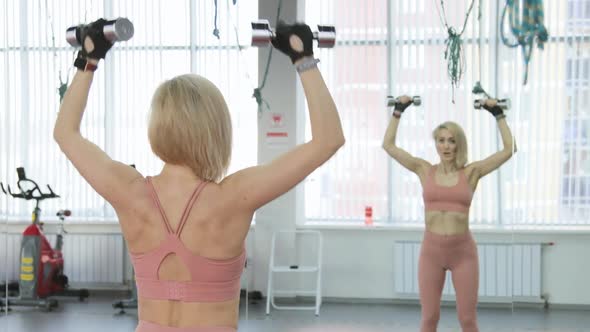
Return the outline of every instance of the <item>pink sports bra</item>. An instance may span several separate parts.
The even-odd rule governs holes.
[[[180,239],[180,235],[194,203],[207,182],[201,182],[194,191],[183,213],[177,231],[173,230],[164,212],[150,177],[147,177],[147,184],[151,192],[153,200],[158,207],[167,231],[167,237],[157,248],[146,253],[130,254],[135,272],[135,276],[138,294],[140,297],[159,300],[176,300],[188,302],[219,302],[238,298],[240,290],[240,278],[246,261],[245,250],[238,256],[230,259],[218,260],[206,258],[193,253],[187,249]],[[159,280],[158,273],[161,262],[170,254],[176,254],[183,262],[190,272],[191,281],[183,281]]]
[[[458,183],[453,186],[443,186],[436,183],[435,176],[436,167],[434,165],[430,170],[423,188],[423,198],[426,211],[448,211],[468,213],[472,201],[473,193],[470,187],[465,174],[464,169],[458,172]]]

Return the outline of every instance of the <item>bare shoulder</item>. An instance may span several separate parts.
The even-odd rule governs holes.
[[[214,210],[231,210],[229,208],[237,195],[233,191],[231,185],[229,186],[225,183],[225,179],[218,183],[212,182],[208,182],[203,189],[202,199],[208,206]]]
[[[240,170],[225,177],[216,185],[221,193],[222,192],[227,199],[235,199],[237,196],[234,190],[239,184],[242,178],[241,175],[245,173],[247,177],[247,170]]]
[[[473,174],[474,170],[475,170],[474,163],[472,163],[465,165],[463,168],[463,170],[466,175],[470,175]]]
[[[264,166],[258,166],[256,167],[251,167],[239,170],[225,177],[217,186],[220,193],[222,194],[225,204],[237,206],[242,206],[244,201],[249,199],[249,194],[254,188],[248,188],[248,190],[244,190],[243,186],[254,187],[249,185],[251,178],[258,177],[257,173],[263,172]]]
[[[420,179],[420,180],[423,184],[433,166],[430,162],[429,162],[423,159],[417,158],[418,162],[418,167],[416,171],[416,173]]]
[[[201,208],[203,212],[203,217],[209,221],[212,226],[208,229],[225,241],[217,241],[220,243],[224,242],[236,248],[241,246],[250,229],[254,211],[238,208],[240,206],[239,201],[243,199],[233,185],[232,180],[230,176],[218,183],[208,183],[203,190],[202,195]]]
[[[122,231],[129,247],[135,249],[135,245],[142,235],[145,230],[145,226],[150,223],[149,216],[153,215],[151,208],[151,196],[146,185],[146,179],[142,176],[129,183],[125,191],[128,198],[121,204],[114,208]]]
[[[202,194],[202,204],[208,213],[212,214],[212,217],[223,219],[225,223],[232,223],[238,220],[244,220],[249,218],[249,211],[245,211],[237,208],[239,205],[239,201],[244,199],[237,189],[237,182],[241,180],[230,175],[218,183],[210,182],[204,187]]]
[[[463,169],[465,176],[473,192],[476,189],[480,178],[480,176],[479,172],[475,164],[473,163],[465,166]]]
[[[479,177],[477,165],[477,162],[473,162],[475,163],[471,163],[464,166],[463,170],[466,177],[471,180],[474,179],[478,179]]]
[[[150,193],[147,187],[147,179],[142,176],[134,180],[128,184],[127,188],[124,189],[128,198],[123,202],[125,203],[119,205],[115,208],[116,212],[120,219],[124,219],[126,221],[133,220],[134,215],[138,215],[145,210],[145,205],[150,203],[151,197]]]

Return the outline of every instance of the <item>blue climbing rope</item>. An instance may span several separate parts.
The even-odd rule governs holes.
[[[502,42],[507,46],[512,48],[521,46],[525,68],[523,85],[526,85],[528,80],[528,67],[536,40],[538,49],[544,49],[544,44],[548,39],[548,33],[546,28],[543,23],[544,17],[543,0],[506,0],[506,4],[502,13],[500,30]],[[506,36],[504,29],[504,24],[507,12],[511,32],[516,40],[511,42]],[[521,1],[523,6],[521,15]]]

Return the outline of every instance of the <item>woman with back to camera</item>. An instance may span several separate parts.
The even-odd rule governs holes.
[[[105,21],[101,19],[92,24],[75,64],[78,70],[63,100],[54,130],[54,137],[63,152],[89,184],[112,205],[117,214],[135,269],[138,294],[138,332],[226,332],[237,331],[240,284],[240,278],[245,262],[245,241],[254,212],[260,207],[288,191],[331,157],[345,143],[337,109],[313,58],[312,33],[306,24],[278,25],[273,46],[291,58],[299,73],[308,103],[313,138],[308,142],[300,145],[267,164],[248,168],[224,177],[230,159],[232,130],[230,116],[224,98],[216,86],[203,77],[192,74],[182,75],[163,82],[156,90],[152,100],[148,134],[151,149],[165,163],[160,174],[145,178],[133,168],[113,160],[101,149],[81,135],[80,125],[96,66],[112,46],[101,33]]]
[[[446,270],[451,270],[456,296],[457,314],[463,332],[478,332],[476,312],[479,282],[479,272],[477,248],[469,228],[469,210],[474,192],[480,179],[498,168],[509,159],[516,150],[511,133],[502,110],[495,100],[487,99],[483,107],[496,118],[504,148],[483,160],[467,164],[467,144],[465,134],[459,125],[453,122],[446,122],[436,127],[433,136],[440,161],[434,165],[425,160],[413,156],[397,146],[395,142],[398,125],[404,111],[412,102],[409,96],[402,96],[395,105],[393,115],[384,137],[383,147],[391,157],[418,176],[422,185],[425,210],[425,230],[419,259],[418,276],[422,317],[420,326],[420,332],[436,332],[440,314],[440,304],[445,278]]]

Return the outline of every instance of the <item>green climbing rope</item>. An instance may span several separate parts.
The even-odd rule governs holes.
[[[526,85],[528,80],[528,69],[535,41],[537,42],[537,47],[542,50],[544,48],[544,44],[548,39],[548,33],[546,28],[543,23],[544,17],[543,0],[506,0],[506,4],[503,10],[501,21],[501,30],[500,28],[502,42],[507,46],[512,48],[520,46],[522,49],[523,58],[525,66],[523,85]],[[504,32],[504,22],[508,12],[510,30],[515,38],[514,42],[509,41]],[[521,1],[523,6],[521,15]]]
[[[458,34],[454,27],[449,26],[446,17],[446,13],[444,4],[444,0],[440,0],[442,14],[439,9],[439,15],[441,22],[447,30],[449,36],[445,42],[446,46],[444,54],[444,58],[448,61],[447,68],[453,91],[452,100],[454,104],[454,90],[459,84],[465,70],[465,64],[463,48],[463,42],[461,38],[464,32],[470,15],[474,6],[475,0],[472,1],[466,15],[462,29]]]
[[[492,99],[492,98],[485,90],[482,86],[480,82],[481,81],[477,81],[474,86],[472,90],[472,93],[475,94],[479,94],[484,96],[487,98]]]
[[[51,40],[51,50],[53,51],[52,66],[54,68],[59,66],[58,61],[57,62],[58,57],[55,39],[55,33],[54,29],[53,18],[49,10],[49,5],[48,0],[44,1],[45,8],[44,10],[47,14],[46,22],[48,26],[51,35],[46,37]],[[58,85],[57,91],[60,97],[60,103],[62,101],[68,86],[69,77],[66,77],[65,83],[62,78],[62,73],[61,69],[58,69],[59,87]],[[41,0],[39,2],[39,8],[40,12],[44,12],[41,5]]]
[[[491,98],[489,94],[485,90],[482,86],[481,82],[482,76],[482,59],[481,44],[483,39],[481,25],[482,9],[481,4],[481,0],[480,0],[478,4],[478,21],[480,25],[479,29],[478,44],[477,43],[478,49],[478,80],[475,84],[472,90],[472,94],[477,94],[485,96],[487,98]]]
[[[217,24],[218,16],[218,1],[216,0],[214,0],[215,11],[214,20],[214,26],[213,35],[218,39],[220,39],[220,32],[218,28],[218,22]],[[237,1],[238,0],[233,0],[233,5],[236,5]]]

